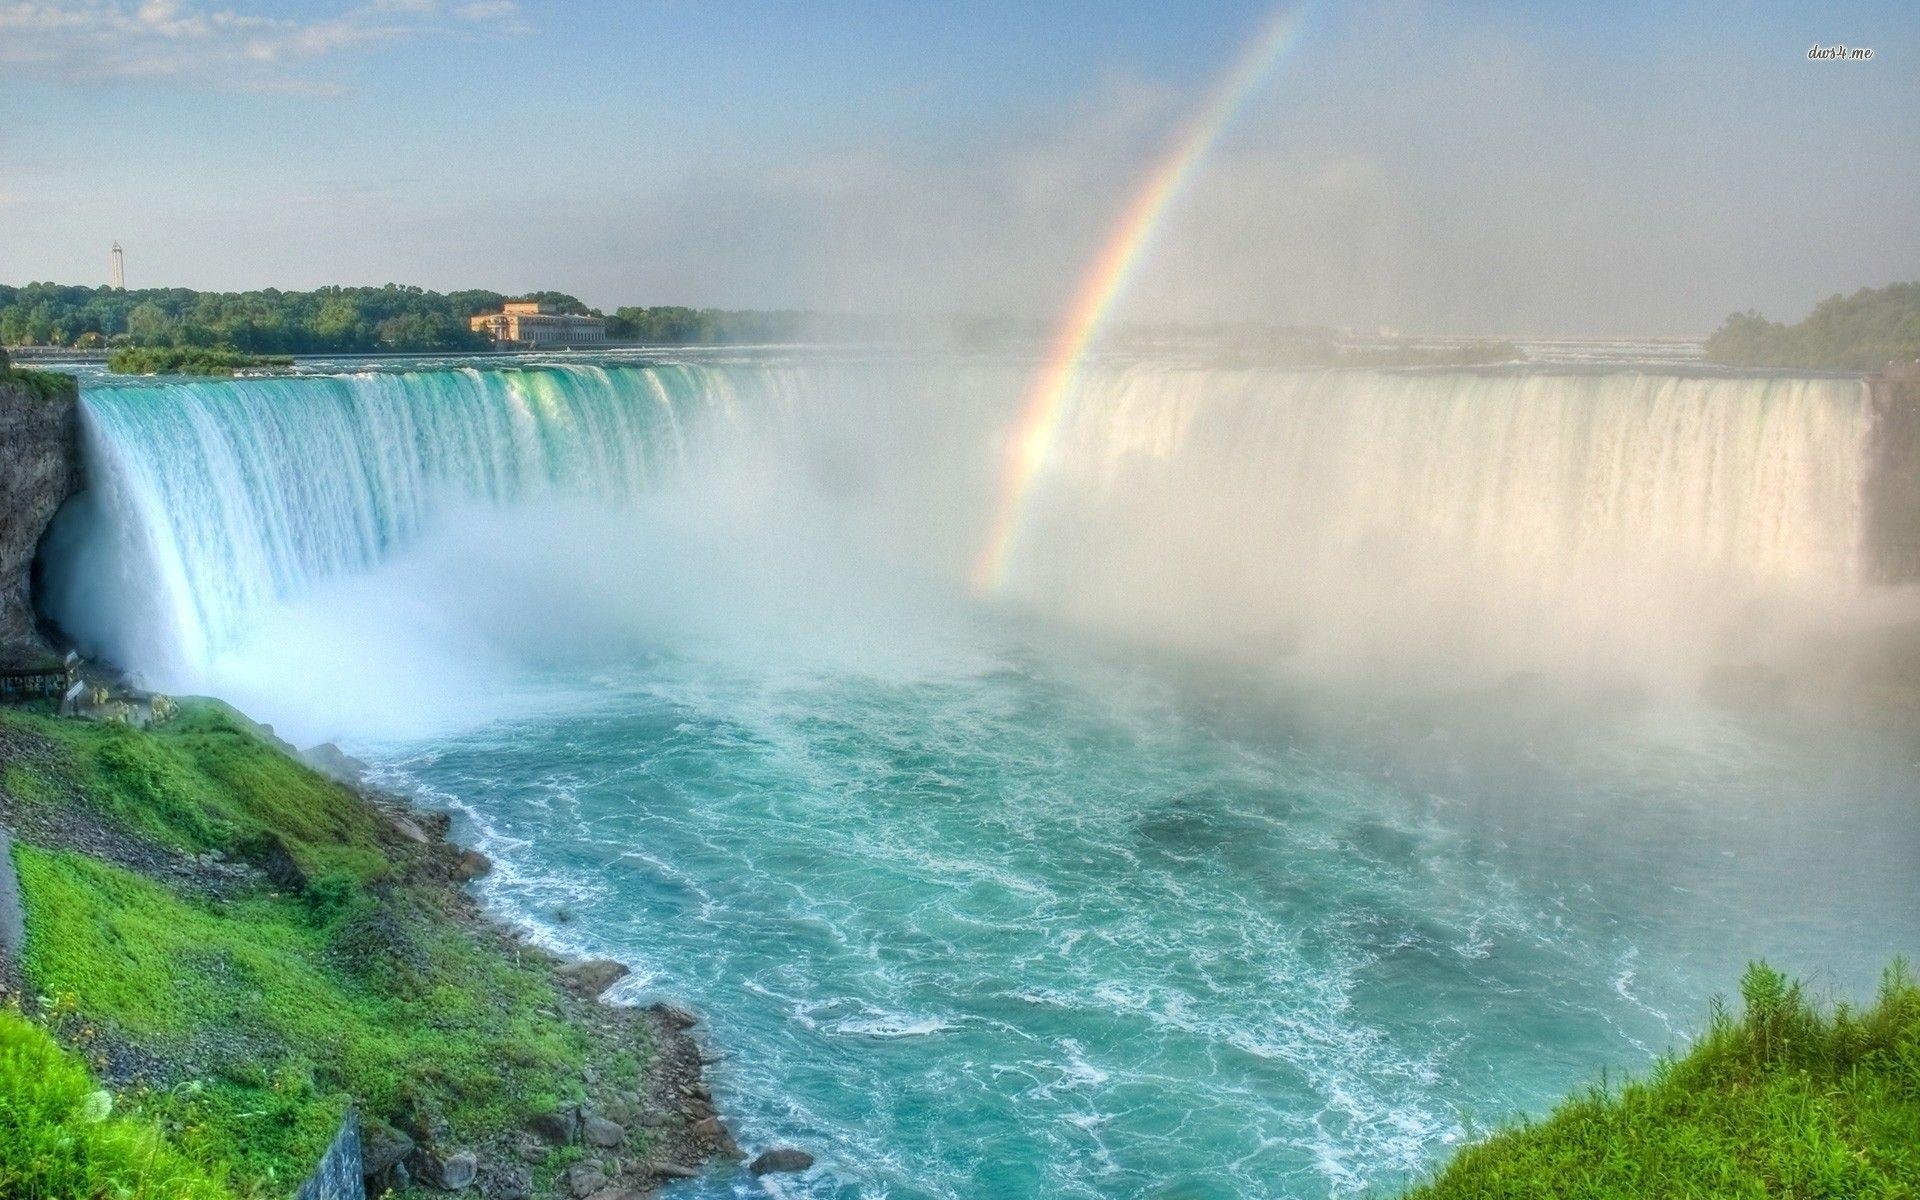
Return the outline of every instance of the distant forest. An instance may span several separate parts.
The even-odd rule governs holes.
[[[257,354],[471,351],[490,347],[490,339],[467,328],[467,319],[511,300],[541,301],[567,313],[605,315],[565,293],[543,292],[514,296],[483,290],[436,293],[412,286],[330,287],[304,292],[268,290],[233,293],[198,292],[187,289],[121,289],[33,283],[20,287],[0,285],[0,344],[98,348],[127,346],[231,349]],[[788,340],[801,335],[813,318],[801,312],[735,311],[678,307],[623,307],[607,317],[608,338],[656,343],[733,343]]]
[[[1920,357],[1920,282],[1907,282],[1876,289],[1862,289],[1849,296],[1836,295],[1818,304],[1807,317],[1793,326],[1772,322],[1754,310],[1731,315],[1707,341],[1704,352],[1709,361],[1735,366],[1876,371],[1892,361],[1912,361]]]

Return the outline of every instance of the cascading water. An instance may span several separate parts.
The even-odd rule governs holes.
[[[668,366],[650,369],[571,367],[504,371],[456,370],[117,388],[91,393],[86,408],[97,491],[92,565],[113,564],[109,571],[56,573],[50,604],[83,644],[162,679],[193,681],[209,659],[240,636],[256,610],[338,575],[370,570],[419,535],[439,506],[467,500],[507,506],[561,493],[619,503],[686,463],[686,425],[726,414],[737,401],[736,376]],[[777,402],[783,380],[774,372],[755,372],[756,400]],[[91,606],[102,588],[123,593],[96,621]]]
[[[1144,365],[1090,374],[1027,504],[1010,592],[1043,614],[1205,650],[1208,641],[1316,663],[1415,659],[1442,645],[1511,670],[1579,644],[1595,659],[1670,663],[1681,647],[1712,651],[1716,621],[1749,621],[1755,605],[1842,605],[1861,592],[1864,485],[1871,423],[1863,385],[1851,380],[1685,378],[1625,372],[1580,375],[1284,373]],[[204,683],[206,663],[244,633],[253,613],[338,575],[371,570],[430,526],[439,507],[476,501],[499,509],[564,495],[618,507],[685,469],[688,452],[732,453],[744,431],[797,445],[783,421],[839,406],[852,378],[846,369],[663,366],[427,371],[104,389],[88,398],[102,521],[91,530],[87,571],[55,572],[48,606],[84,644],[172,684]],[[977,419],[956,438],[960,458],[983,459],[1014,375],[973,371]],[[889,498],[922,515],[940,506],[984,512],[979,500],[931,493]],[[877,391],[909,396],[937,391],[931,380],[897,367]],[[884,453],[925,463],[957,447],[905,443]],[[893,414],[868,406],[859,420],[884,426]],[[932,488],[978,485],[947,473]]]
[[[1256,645],[1327,673],[1349,664],[1367,673],[1433,658],[1444,673],[1474,662],[1496,669],[1662,667],[1714,653],[1729,624],[1751,625],[1755,605],[1812,609],[1823,622],[1862,593],[1862,507],[1871,425],[1865,387],[1855,380],[1685,378],[1625,372],[1580,375],[1275,373],[1145,367],[1090,380],[1071,410],[1036,491],[1013,587],[1045,610],[1122,631],[1144,625],[1184,644]]]
[[[1535,676],[1590,679],[1596,663],[1669,676],[1760,654],[1760,633],[1831,628],[1890,594],[1865,587],[1862,504],[1874,427],[1859,383],[1642,374],[1279,373],[1143,363],[1092,369],[1025,504],[1005,590],[985,603],[965,591],[1024,373],[1020,364],[933,360],[474,369],[98,388],[86,394],[93,493],[46,549],[47,607],[68,631],[168,687],[210,687],[297,737],[339,736],[389,784],[452,808],[498,862],[484,897],[562,951],[616,956],[636,967],[620,997],[670,996],[706,1014],[721,1104],[748,1147],[793,1141],[822,1159],[784,1195],[1329,1197],[1383,1189],[1431,1165],[1462,1137],[1670,1046],[1753,956],[1858,993],[1888,956],[1920,945],[1910,874],[1920,850],[1911,754],[1850,724],[1769,726],[1666,692],[1554,690]],[[759,1183],[723,1173],[685,1187],[689,1196],[761,1195]]]

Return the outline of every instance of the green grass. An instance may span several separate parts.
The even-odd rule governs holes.
[[[0,1008],[0,1195],[18,1200],[226,1200],[231,1195],[218,1172],[174,1148],[151,1118],[112,1112],[108,1095],[96,1086],[79,1060],[67,1052],[43,1029],[10,1010]]]
[[[110,1046],[134,1046],[169,1065],[164,1087],[138,1100],[142,1111],[161,1121],[172,1143],[198,1161],[225,1164],[236,1196],[282,1196],[312,1168],[350,1102],[372,1117],[399,1123],[412,1114],[437,1114],[467,1143],[523,1122],[533,1114],[579,1099],[588,1050],[584,1033],[558,1020],[554,984],[544,969],[519,963],[454,919],[443,889],[407,881],[403,851],[384,849],[375,835],[379,816],[360,798],[285,757],[222,705],[189,701],[173,724],[151,732],[10,711],[0,714],[7,733],[38,735],[36,752],[9,764],[0,782],[24,804],[75,806],[183,851],[221,848],[244,859],[269,836],[294,854],[312,882],[303,889],[260,884],[223,900],[183,894],[151,879],[79,854],[16,843],[15,860],[27,911],[26,976],[70,1044],[97,1048],[103,1066]]]
[[[24,711],[9,712],[4,720],[39,737],[57,749],[57,764],[51,775],[37,775],[25,767],[9,766],[4,781],[10,793],[24,800],[49,803],[71,795],[123,827],[186,851],[242,852],[270,836],[281,841],[300,868],[314,879],[340,874],[365,883],[386,874],[390,865],[375,839],[380,820],[367,806],[328,780],[266,744],[229,708],[214,701],[189,701],[172,721],[149,732],[114,723],[70,721]]]
[[[1706,1034],[1683,1055],[1664,1061],[1645,1079],[1614,1089],[1601,1086],[1563,1105],[1541,1123],[1514,1129],[1463,1151],[1432,1184],[1407,1193],[1407,1200],[1698,1198],[1920,1198],[1920,989],[1901,963],[1886,972],[1877,1001],[1867,1009],[1824,1012],[1809,1002],[1800,986],[1761,963],[1751,967],[1742,985],[1743,1013],[1738,1019],[1717,1006]]]

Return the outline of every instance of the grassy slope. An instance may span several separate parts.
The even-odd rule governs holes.
[[[0,1011],[0,1129],[0,1195],[25,1200],[66,1200],[73,1197],[113,1196],[136,1200],[226,1200],[231,1194],[218,1178],[172,1148],[152,1121],[114,1114],[106,1094],[98,1089],[78,1059],[61,1049],[47,1031],[4,1008]]]
[[[518,964],[453,921],[444,890],[407,884],[403,849],[381,843],[381,817],[358,798],[277,752],[223,706],[197,701],[167,727],[150,733],[6,711],[0,731],[31,737],[44,752],[7,765],[0,782],[20,803],[82,806],[120,827],[182,851],[220,850],[241,859],[276,839],[311,882],[296,892],[258,885],[219,900],[186,894],[92,858],[19,844],[15,854],[28,914],[27,975],[70,1042],[136,1046],[172,1065],[174,1078],[137,1101],[144,1114],[160,1118],[177,1146],[195,1162],[230,1165],[239,1195],[274,1195],[307,1172],[352,1096],[376,1117],[437,1111],[463,1139],[483,1136],[573,1098],[586,1056],[582,1034],[554,1019],[553,987],[545,972]]]
[[[1743,984],[1744,1015],[1737,1019],[1717,1010],[1706,1034],[1685,1055],[1662,1063],[1648,1079],[1611,1091],[1601,1087],[1562,1106],[1543,1122],[1507,1132],[1463,1151],[1431,1185],[1410,1192],[1407,1200],[1664,1198],[1827,1197],[1839,1200],[1920,1196],[1920,989],[1899,964],[1889,970],[1876,1003],[1869,1009],[1822,1014],[1807,1002],[1799,987],[1763,965],[1752,967]]]

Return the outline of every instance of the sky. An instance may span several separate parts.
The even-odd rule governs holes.
[[[233,289],[401,282],[433,288],[560,289],[596,305],[674,304],[928,314],[1057,315],[1128,203],[1215,81],[1276,10],[1256,2],[953,3],[718,0],[0,0],[0,282],[104,283],[110,242],[125,246],[129,285]],[[1920,277],[1920,11],[1910,0],[1828,5],[1307,2],[1294,50],[1263,80],[1162,222],[1118,306],[1123,320],[1272,322],[1467,334],[1703,334],[1736,309],[1793,320],[1826,295]],[[1810,46],[1870,47],[1865,62],[1808,61]]]

